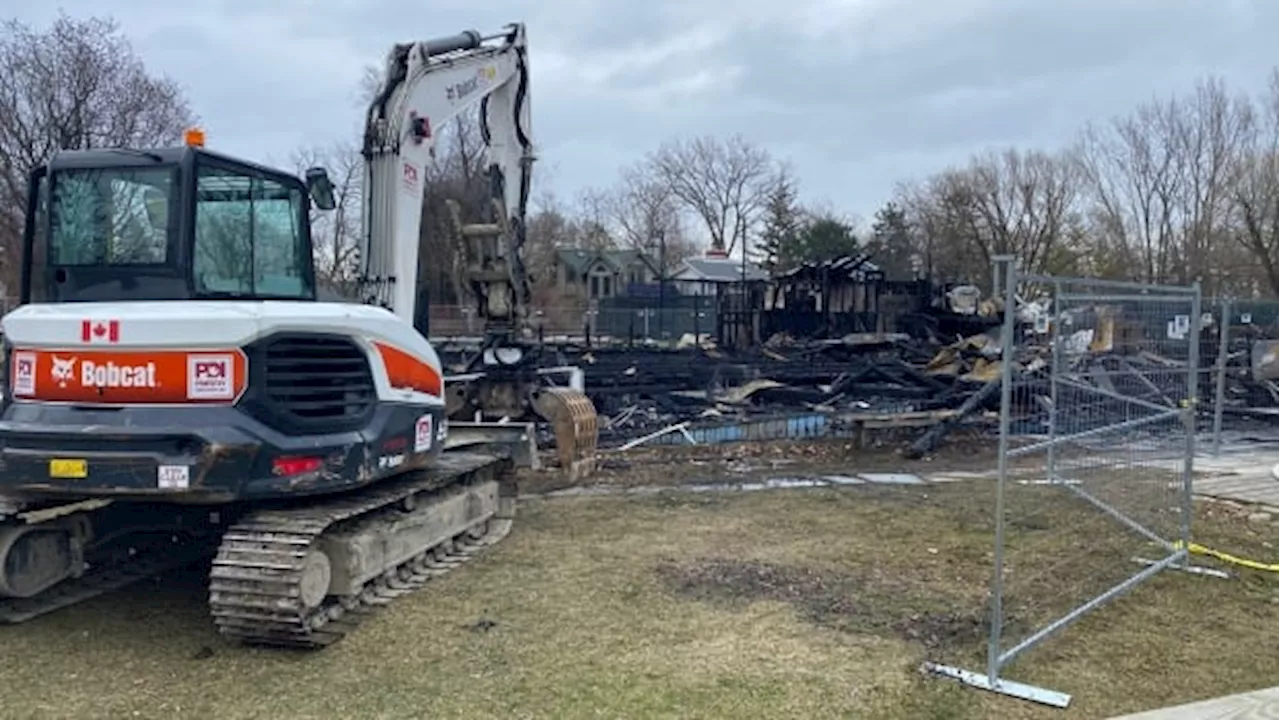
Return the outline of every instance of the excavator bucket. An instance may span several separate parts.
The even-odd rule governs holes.
[[[557,456],[561,467],[570,482],[576,483],[594,474],[596,467],[596,455],[598,436],[598,423],[596,410],[588,397],[582,392],[566,387],[554,387],[540,390],[534,400],[536,412],[551,424],[554,431]]]

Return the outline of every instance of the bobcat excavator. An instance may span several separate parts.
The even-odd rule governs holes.
[[[321,648],[343,637],[368,611],[420,586],[505,536],[514,520],[515,504],[511,454],[450,448],[448,394],[457,412],[483,416],[472,432],[497,425],[492,418],[542,413],[562,430],[560,453],[589,473],[594,446],[594,410],[579,392],[550,387],[521,323],[529,295],[519,253],[532,160],[525,29],[518,23],[489,38],[473,33],[394,47],[380,93],[370,107],[364,141],[366,206],[362,261],[367,291],[363,303],[317,301],[309,220],[311,208],[333,209],[333,186],[319,167],[300,178],[208,150],[198,130],[180,148],[62,151],[32,173],[23,240],[21,306],[0,320],[7,390],[0,399],[0,621],[20,622],[211,555],[208,603],[222,635],[255,644]],[[417,271],[423,168],[430,159],[434,127],[481,105],[494,203],[490,222],[456,228],[471,244],[467,273],[491,332],[467,385],[454,388],[415,318],[422,315]]]

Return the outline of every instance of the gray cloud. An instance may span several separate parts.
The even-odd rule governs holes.
[[[619,169],[674,135],[739,132],[793,162],[806,196],[868,218],[898,180],[922,177],[979,151],[1012,144],[1052,148],[1067,144],[1085,122],[1122,114],[1144,99],[1189,89],[1197,77],[1213,73],[1239,89],[1260,90],[1277,59],[1280,13],[1274,0],[755,0],[582,0],[490,3],[450,0],[209,1],[194,6],[151,0],[70,0],[63,5],[69,13],[115,15],[149,65],[181,81],[205,122],[212,146],[260,160],[282,160],[293,147],[357,132],[361,118],[355,90],[365,64],[380,64],[390,44],[522,20],[529,25],[534,88],[534,128],[542,162],[541,179],[563,197],[612,181]],[[43,23],[57,10],[3,0],[5,14]]]

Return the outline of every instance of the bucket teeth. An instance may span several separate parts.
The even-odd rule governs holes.
[[[571,482],[578,482],[594,474],[597,464],[598,418],[594,405],[585,394],[570,388],[556,387],[544,389],[537,399],[537,411],[553,425],[555,435],[557,456],[561,467]]]

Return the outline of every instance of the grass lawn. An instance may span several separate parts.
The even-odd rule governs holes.
[[[1017,661],[1006,676],[1074,694],[1068,711],[1050,709],[918,675],[920,662],[931,658],[982,670],[985,646],[985,594],[990,575],[992,484],[982,480],[921,487],[863,487],[728,494],[670,492],[646,496],[537,499],[524,502],[513,534],[481,558],[388,607],[337,646],[311,654],[240,648],[220,641],[205,613],[201,569],[171,575],[0,632],[0,718],[652,718],[1099,718],[1273,685],[1278,674],[1276,576],[1245,570],[1229,581],[1168,572],[1091,615]],[[1128,554],[1141,552],[1092,509],[1060,490],[1028,489],[1010,496],[1012,520],[1008,601],[1011,631],[1025,634],[1112,579],[1135,571]],[[1196,540],[1227,551],[1274,562],[1276,527],[1217,506],[1197,506]]]

